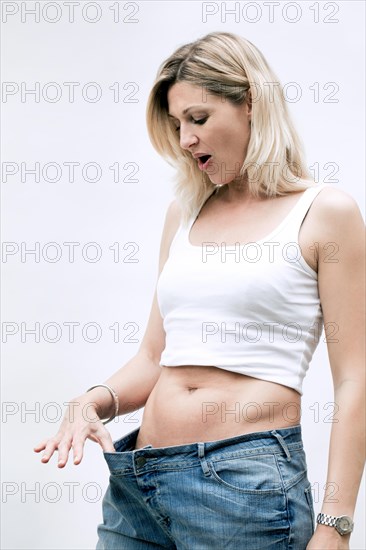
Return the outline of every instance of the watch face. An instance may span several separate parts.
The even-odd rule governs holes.
[[[337,528],[342,532],[346,533],[350,531],[352,527],[352,520],[346,516],[342,516],[337,519],[336,524]]]

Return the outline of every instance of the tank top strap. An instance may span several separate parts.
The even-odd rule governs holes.
[[[169,257],[173,252],[180,251],[182,247],[185,247],[189,229],[192,223],[194,218],[192,216],[189,220],[188,225],[185,224],[181,221],[172,239],[169,249]]]
[[[169,254],[178,249],[185,248],[189,248],[189,236],[190,230],[197,217],[202,208],[202,207],[194,212],[185,223],[181,221],[175,234],[172,240],[169,250]]]
[[[298,242],[298,236],[300,228],[306,215],[318,193],[331,184],[326,183],[321,183],[305,190],[301,197],[280,225],[274,236],[274,240],[280,240],[288,242]]]

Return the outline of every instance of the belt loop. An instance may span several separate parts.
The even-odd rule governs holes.
[[[276,430],[273,430],[272,432],[271,430],[271,434],[276,437],[278,441],[285,453],[287,458],[287,461],[291,461],[291,456],[287,445],[285,441],[281,435],[276,432]]]
[[[210,471],[205,457],[204,448],[204,444],[203,442],[199,442],[197,443],[198,447],[198,457],[199,457],[202,469],[205,476],[211,476]]]

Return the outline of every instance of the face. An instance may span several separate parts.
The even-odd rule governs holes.
[[[199,168],[206,172],[212,182],[217,185],[222,185],[238,179],[240,169],[245,159],[250,135],[250,127],[251,111],[246,101],[241,105],[235,105],[226,98],[209,93],[202,87],[192,85],[186,82],[177,82],[170,88],[167,95],[169,112],[179,135],[181,148],[188,151],[193,155],[211,155],[210,159],[204,163],[197,160]]]

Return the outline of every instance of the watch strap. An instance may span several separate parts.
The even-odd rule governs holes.
[[[319,513],[317,517],[317,523],[325,525],[332,527],[335,527],[336,525],[336,520],[339,519],[335,516],[332,516],[327,514],[321,513]]]

